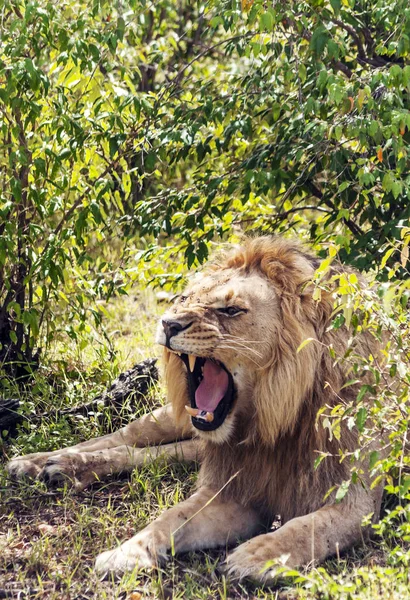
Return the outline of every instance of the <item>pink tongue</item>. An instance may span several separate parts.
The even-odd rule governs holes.
[[[195,393],[195,399],[197,408],[208,412],[213,412],[216,408],[224,396],[228,388],[229,381],[227,372],[221,367],[215,363],[207,359],[203,368],[203,378]]]

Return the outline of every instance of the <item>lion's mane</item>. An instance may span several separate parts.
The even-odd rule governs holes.
[[[270,340],[272,351],[271,361],[260,370],[257,384],[249,398],[247,411],[237,423],[229,441],[219,444],[202,440],[202,465],[199,478],[200,483],[221,491],[223,495],[257,507],[268,520],[279,514],[283,521],[314,511],[324,504],[326,494],[332,486],[336,486],[349,477],[350,467],[348,459],[341,460],[340,449],[350,451],[356,446],[355,434],[342,424],[339,439],[335,438],[317,417],[319,409],[325,407],[329,411],[342,401],[349,402],[357,395],[357,389],[354,385],[342,389],[347,378],[343,364],[332,359],[329,352],[329,345],[333,347],[337,355],[342,356],[346,349],[349,335],[346,328],[333,329],[329,328],[334,302],[332,294],[323,291],[320,300],[313,300],[311,279],[321,261],[295,242],[276,237],[263,237],[248,240],[242,245],[219,256],[218,260],[206,268],[206,274],[225,271],[234,283],[236,277],[255,272],[263,276],[280,299],[280,315],[274,329],[276,339]],[[186,383],[181,362],[175,355],[167,354],[166,376],[169,398],[172,402],[177,419],[186,421]],[[372,337],[364,334],[356,351],[368,355],[375,343]],[[315,459],[323,452],[328,456],[315,469]],[[298,352],[299,345],[308,338],[314,339]],[[332,272],[341,271],[341,266],[333,265]]]

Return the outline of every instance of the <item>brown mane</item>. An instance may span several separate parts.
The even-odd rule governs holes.
[[[342,366],[331,359],[328,348],[331,344],[338,354],[343,355],[348,339],[348,331],[344,328],[328,330],[333,307],[333,300],[330,294],[323,294],[320,302],[312,299],[312,287],[308,283],[320,262],[315,256],[306,252],[300,244],[280,238],[263,237],[249,240],[239,248],[228,251],[204,271],[205,274],[226,271],[230,278],[255,272],[263,275],[274,288],[280,299],[280,317],[275,329],[276,339],[272,341],[272,359],[260,371],[253,395],[229,442],[218,444],[202,441],[203,464],[200,475],[200,484],[206,484],[215,489],[222,489],[229,479],[234,478],[222,491],[225,497],[241,497],[245,504],[256,506],[270,518],[279,513],[285,521],[316,509],[323,504],[325,495],[331,488],[349,477],[349,460],[340,461],[339,449],[353,450],[356,436],[343,426],[340,440],[330,439],[329,433],[316,418],[319,409],[324,406],[331,408],[340,402],[339,392],[346,380]],[[184,379],[179,360],[170,355],[167,371],[168,392],[176,415],[186,420],[183,410]],[[355,387],[343,389],[343,400],[348,402],[358,393]],[[315,470],[314,463],[320,451],[329,455]],[[316,338],[298,353],[298,347],[308,337]],[[333,272],[342,269],[337,264]],[[374,345],[373,339],[366,342]]]

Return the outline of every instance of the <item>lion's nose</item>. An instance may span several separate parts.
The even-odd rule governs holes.
[[[190,327],[192,323],[191,321],[187,324],[182,324],[177,321],[171,320],[162,320],[162,324],[168,341],[174,336],[180,332]]]

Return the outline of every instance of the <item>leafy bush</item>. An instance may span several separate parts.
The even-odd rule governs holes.
[[[152,144],[150,130],[157,119],[148,90],[154,79],[156,57],[161,56],[162,63],[183,60],[191,37],[186,36],[184,48],[169,47],[163,54],[164,45],[175,36],[176,9],[172,2],[164,2],[156,8],[148,9],[131,2],[122,11],[105,2],[94,2],[89,12],[77,1],[64,3],[6,0],[2,13],[2,50],[0,56],[0,105],[2,115],[0,165],[3,181],[0,199],[1,230],[0,245],[0,359],[14,375],[21,376],[39,360],[34,348],[50,342],[60,329],[75,339],[83,331],[90,311],[98,325],[102,313],[92,300],[122,292],[125,283],[122,271],[128,252],[126,237],[133,219],[133,208],[145,185],[145,170],[151,172],[155,158],[150,149]],[[65,321],[55,319],[63,312]],[[194,10],[187,5],[186,16]],[[151,64],[146,58],[149,49]]]
[[[214,31],[212,42],[203,41],[205,48],[173,83],[160,93],[162,106],[172,103],[172,114],[164,117],[153,150],[158,158],[184,168],[186,185],[159,190],[157,205],[149,197],[141,201],[142,227],[156,235],[165,228],[166,232],[183,238],[183,246],[189,263],[206,258],[208,241],[238,230],[266,232],[295,230],[315,242],[334,240],[340,245],[342,259],[363,268],[377,266],[384,247],[400,239],[400,230],[410,217],[407,145],[409,141],[409,31],[410,13],[407,2],[324,1],[276,3],[244,0],[241,5],[237,2],[215,1],[207,5],[208,28]],[[194,161],[196,170],[187,167]]]
[[[407,1],[379,0],[371,5],[361,0],[322,0],[268,4],[258,0],[200,2],[164,0],[151,4],[129,0],[116,5],[96,0],[86,9],[76,0],[60,4],[31,0],[5,0],[2,16],[2,50],[0,58],[1,149],[0,325],[1,361],[13,365],[12,372],[22,374],[16,363],[37,361],[35,350],[62,329],[75,339],[91,310],[98,324],[102,313],[91,301],[122,291],[133,271],[127,271],[129,253],[135,239],[144,251],[138,259],[155,259],[148,277],[163,283],[180,278],[179,269],[163,274],[162,244],[168,238],[184,253],[189,266],[207,258],[209,242],[245,230],[268,232],[293,230],[314,242],[337,241],[342,259],[365,269],[379,264],[384,251],[385,267],[393,263],[390,255],[410,214],[407,147],[409,140],[409,9]],[[398,276],[404,276],[409,250],[405,244]],[[64,312],[64,327],[56,317]]]
[[[408,564],[410,557],[408,550],[410,514],[410,464],[408,432],[410,417],[409,393],[410,385],[410,322],[409,318],[410,296],[410,278],[403,281],[393,279],[395,272],[403,269],[399,252],[388,274],[392,281],[381,283],[374,277],[368,277],[370,287],[364,286],[355,273],[344,273],[333,277],[332,285],[336,287],[338,300],[332,325],[335,329],[346,326],[351,330],[347,350],[343,356],[337,355],[337,349],[330,347],[329,351],[334,361],[342,361],[349,370],[346,386],[356,386],[358,391],[354,402],[342,402],[331,410],[325,406],[319,411],[318,418],[329,431],[330,436],[339,437],[341,424],[358,433],[358,446],[352,453],[341,449],[340,460],[351,462],[351,477],[338,488],[335,496],[337,501],[342,500],[351,485],[363,485],[363,473],[370,471],[372,486],[384,484],[387,493],[383,518],[373,529],[389,544],[389,559],[391,564]],[[365,334],[374,336],[379,341],[380,351],[377,356],[371,353],[358,354],[355,341]],[[337,249],[331,248],[330,256],[322,264],[317,273],[317,295],[321,292],[329,268]],[[317,464],[326,459],[326,455],[318,455]]]

